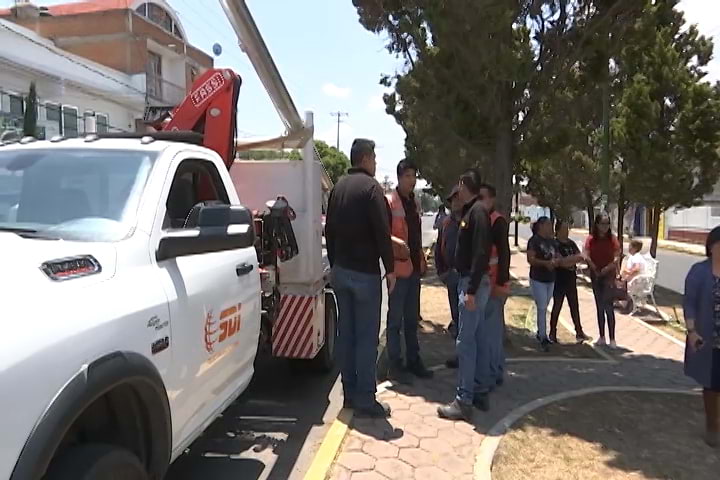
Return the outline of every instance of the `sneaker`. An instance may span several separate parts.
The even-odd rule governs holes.
[[[417,359],[415,362],[408,364],[406,370],[414,375],[419,378],[424,379],[428,379],[433,377],[434,373],[426,368],[421,360]]]
[[[459,400],[455,399],[449,404],[438,407],[438,414],[440,418],[452,420],[464,420],[468,422],[472,422],[472,405],[467,405],[460,402]]]
[[[389,405],[385,403],[376,401],[368,407],[358,408],[355,409],[355,415],[359,417],[370,418],[388,418],[391,414],[391,409]]]
[[[547,353],[548,352],[550,351],[550,341],[547,339],[543,339],[541,342],[541,347],[542,351]]]
[[[602,337],[599,337],[595,344],[597,346],[605,346],[606,344],[606,342],[605,337],[601,336]]]
[[[617,344],[615,340],[613,339],[611,340],[610,341],[609,346],[611,349],[615,349],[617,348]]]
[[[560,342],[558,342],[556,334],[550,334],[548,338],[550,344],[557,344]]]
[[[402,384],[409,385],[413,385],[413,380],[410,374],[404,369],[399,365],[394,365],[390,367],[387,379]]]
[[[473,406],[478,409],[484,412],[489,411],[490,407],[489,394],[485,393],[481,394],[476,394],[473,401]]]
[[[445,364],[447,368],[452,369],[457,369],[459,366],[459,362],[457,357],[455,357],[450,359],[446,360]]]

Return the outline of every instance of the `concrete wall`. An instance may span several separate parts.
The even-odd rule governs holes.
[[[720,224],[720,204],[715,206],[707,205],[678,210],[676,211],[671,210],[666,213],[666,220],[669,229],[709,230]]]

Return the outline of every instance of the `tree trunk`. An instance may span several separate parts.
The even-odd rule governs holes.
[[[594,221],[594,205],[592,193],[586,188],[585,191],[585,196],[586,210],[588,217],[588,232],[591,234]]]
[[[494,185],[497,191],[496,206],[496,210],[508,218],[511,211],[513,190],[512,179],[514,160],[513,152],[514,150],[514,133],[512,129],[512,111],[509,99],[510,92],[508,91],[502,101],[502,108],[501,118],[499,118],[496,134],[494,176]]]
[[[622,255],[624,252],[624,216],[626,211],[625,194],[625,186],[623,182],[619,189],[618,202],[617,206],[618,208],[617,231],[618,237],[620,245],[620,254]]]
[[[658,206],[653,206],[650,211],[651,223],[651,238],[650,255],[654,258],[656,258],[658,245],[658,236],[659,232],[660,216],[662,211]]]

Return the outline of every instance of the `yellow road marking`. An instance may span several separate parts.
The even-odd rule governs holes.
[[[326,480],[343,443],[353,416],[353,411],[349,409],[343,408],[340,412],[328,431],[321,445],[304,477],[304,480]]]

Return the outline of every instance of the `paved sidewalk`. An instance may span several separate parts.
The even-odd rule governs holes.
[[[476,465],[476,457],[487,432],[510,412],[537,399],[572,390],[603,386],[690,389],[696,386],[682,375],[683,346],[648,328],[636,320],[617,314],[617,340],[621,348],[615,351],[603,349],[604,355],[595,360],[559,358],[539,351],[535,358],[509,359],[506,383],[491,395],[491,410],[486,413],[476,411],[474,424],[446,421],[437,417],[436,407],[453,399],[456,371],[445,369],[441,362],[453,353],[454,345],[444,329],[450,318],[447,306],[443,312],[429,312],[424,307],[421,340],[422,355],[429,365],[435,367],[435,378],[426,381],[416,380],[412,387],[381,384],[379,397],[393,408],[392,417],[386,420],[354,419],[329,476],[334,480],[359,479],[465,479],[480,478]],[[597,339],[598,333],[594,303],[590,289],[580,286],[581,315],[585,332]],[[513,254],[511,270],[522,288],[528,284],[528,266],[523,253]],[[426,279],[422,298],[442,294],[436,279]],[[563,325],[570,325],[569,314],[565,306],[561,318]]]

